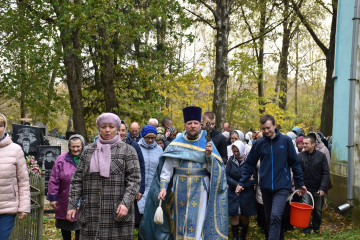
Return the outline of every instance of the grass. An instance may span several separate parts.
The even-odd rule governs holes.
[[[360,239],[360,228],[352,225],[352,221],[351,216],[347,215],[344,216],[336,212],[333,208],[329,207],[325,207],[323,211],[323,222],[321,226],[321,230],[320,234],[316,234],[312,233],[310,235],[306,235],[302,233],[302,229],[298,228],[290,232],[285,232],[285,240],[308,239],[312,239],[316,240],[327,239],[352,240]],[[61,235],[61,231],[55,227],[55,220],[53,214],[44,215],[43,226],[43,233],[42,240],[57,240],[62,239]],[[247,239],[250,240],[265,240],[264,235],[260,231],[260,230],[257,226],[256,217],[251,217],[250,222],[249,233]],[[134,240],[137,240],[137,232],[138,231],[134,230]]]
[[[323,221],[320,230],[320,234],[312,233],[308,235],[303,234],[301,228],[296,228],[292,231],[285,233],[285,240],[308,239],[312,239],[316,240],[325,239],[338,239],[345,240],[360,239],[360,228],[352,225],[352,221],[351,216],[347,215],[343,216],[330,207],[325,207],[323,210]],[[265,236],[262,234],[257,226],[256,217],[252,217],[250,225],[249,232],[247,239],[261,240],[261,239],[265,240]]]

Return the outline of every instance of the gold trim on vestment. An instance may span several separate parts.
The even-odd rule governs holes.
[[[184,177],[188,177],[186,178],[191,177],[205,177],[210,175],[189,175],[191,176],[187,175],[175,174],[177,176]]]
[[[171,145],[181,146],[182,147],[187,148],[198,151],[203,151],[203,152],[206,150],[197,146],[192,145],[187,143],[177,142],[172,142]]]
[[[200,237],[202,234],[202,230],[204,226],[206,214],[204,216],[204,220],[203,224],[202,229],[198,229],[198,225],[200,216],[200,212],[202,205],[202,201],[203,189],[203,185],[204,181],[201,181],[201,185],[200,198],[200,202],[198,210],[198,214],[197,217],[198,215],[197,222],[197,230],[195,234],[195,238],[197,236],[197,232],[200,231],[201,231],[200,234],[201,232]],[[205,210],[207,207],[206,205],[206,207]]]
[[[172,142],[171,145],[182,146],[180,147],[188,148],[192,150],[200,151],[205,152],[205,149],[201,148],[200,147],[185,143],[179,142]],[[221,162],[223,162],[221,157],[214,153],[211,153],[211,156],[213,156]]]
[[[215,228],[218,234],[223,237],[223,238],[228,239],[228,237],[221,233],[219,229],[217,224],[216,207],[216,201],[214,201],[214,206],[215,222]],[[221,177],[221,172],[219,167],[218,171],[219,171],[218,175],[218,179],[215,192],[215,199],[217,199],[217,191],[219,188],[220,181]]]
[[[185,216],[186,217],[184,223],[184,230],[185,228],[184,236],[188,235],[187,234],[187,228],[188,230],[187,222],[188,218],[187,220],[189,206],[190,202],[189,204],[190,197],[191,183],[191,177],[188,177],[187,180],[187,189],[188,187],[187,194],[187,202],[186,207],[187,205]]]
[[[175,235],[177,238],[178,234],[178,228],[179,230],[178,226],[179,222],[178,224],[179,220],[178,222],[178,198],[177,194],[178,196],[178,191],[175,191],[175,204],[176,212],[176,216],[175,223],[176,221]],[[178,189],[178,178],[176,178],[176,188],[174,189]]]

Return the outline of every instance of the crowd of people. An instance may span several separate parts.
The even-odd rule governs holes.
[[[246,239],[249,228],[250,216],[257,216],[257,224],[267,240],[284,239],[284,232],[293,229],[289,222],[289,196],[298,188],[298,200],[312,205],[308,192],[314,197],[314,210],[308,227],[302,230],[306,234],[314,232],[319,234],[325,195],[331,187],[329,167],[330,163],[330,142],[320,133],[312,132],[306,135],[303,129],[296,127],[285,134],[280,132],[272,115],[265,115],[260,118],[260,130],[244,132],[238,129],[232,129],[229,123],[224,124],[223,129],[219,130],[215,127],[216,118],[214,113],[208,112],[203,113],[201,108],[192,106],[183,109],[184,125],[185,132],[177,132],[170,118],[165,118],[160,122],[153,117],[142,129],[139,123],[133,122],[129,126],[114,113],[102,113],[95,122],[99,132],[93,143],[87,144],[82,136],[77,134],[70,137],[68,147],[69,151],[60,155],[53,166],[48,186],[47,198],[55,209],[55,227],[60,229],[64,240],[71,239],[71,232],[75,230],[75,239],[133,239],[133,230],[137,227],[140,239],[205,239]],[[0,239],[9,239],[16,213],[22,220],[30,211],[30,198],[29,181],[23,151],[20,146],[12,142],[6,131],[6,117],[0,114]],[[153,222],[159,206],[163,211],[163,224]],[[229,218],[232,225],[229,229]]]

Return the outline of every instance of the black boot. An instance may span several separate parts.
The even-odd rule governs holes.
[[[239,225],[240,224],[236,225],[232,225],[232,230],[233,238],[231,239],[235,240],[239,240],[238,239]]]
[[[245,225],[242,225],[242,228],[240,238],[242,240],[246,240],[246,238],[248,231],[249,224]]]

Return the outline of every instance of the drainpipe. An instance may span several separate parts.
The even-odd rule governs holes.
[[[348,166],[347,189],[347,203],[342,205],[338,207],[340,211],[346,210],[353,206],[353,182],[354,176],[353,172],[354,158],[354,123],[355,101],[355,85],[357,80],[356,77],[357,55],[358,51],[358,42],[359,26],[360,8],[359,10],[360,4],[360,0],[356,0],[354,10],[353,27],[353,31],[351,56],[350,77],[349,82],[350,80],[349,101],[349,114],[348,137],[348,146],[347,144],[348,152]]]

